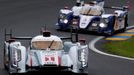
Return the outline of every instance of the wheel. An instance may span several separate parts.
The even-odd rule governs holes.
[[[119,31],[122,33],[126,31],[126,27],[122,29]]]
[[[5,70],[8,70],[8,66],[7,61],[8,63],[7,59],[6,52],[4,48],[3,57],[3,62]]]
[[[103,34],[106,36],[110,36],[114,35],[114,31],[115,33],[114,29],[111,29],[111,31],[107,33]]]
[[[57,31],[60,31],[61,30],[60,26],[57,25],[55,26]]]
[[[124,23],[125,24],[123,29],[120,30],[120,32],[125,32],[126,30],[127,25],[128,27],[128,19],[127,15],[126,15]]]
[[[88,67],[87,67],[84,69],[79,70],[79,73],[75,73],[78,75],[88,75]]]
[[[9,62],[8,69],[8,74],[11,75],[18,75],[18,73],[16,73],[12,72],[10,63]]]
[[[110,31],[111,32],[106,33],[106,36],[112,36],[115,32],[115,26],[114,26],[116,22],[116,17],[114,15],[113,18],[111,22],[112,24]]]
[[[81,70],[79,74],[84,75],[88,75],[88,67],[84,68],[83,70]]]

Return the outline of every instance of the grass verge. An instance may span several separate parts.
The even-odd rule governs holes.
[[[134,37],[131,38],[131,39],[123,41],[111,41],[106,43],[102,46],[106,51],[107,52],[109,53],[118,55],[127,57],[134,58]]]

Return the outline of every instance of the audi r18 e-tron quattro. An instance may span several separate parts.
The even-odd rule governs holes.
[[[71,38],[76,35],[72,34],[71,33],[72,37],[61,37],[55,35],[51,35],[50,32],[46,31],[43,31],[41,35],[38,35],[34,37],[14,37],[12,36],[12,32],[10,33],[5,32],[5,36],[4,51],[4,65],[10,75],[12,74],[21,73],[26,73],[30,71],[38,71],[42,70],[47,71],[48,69],[52,70],[53,69],[61,71],[70,71],[76,73],[82,73],[87,74],[88,72],[88,48],[86,44],[85,45],[84,40],[71,41],[66,41],[66,39],[73,39]],[[23,45],[21,40],[30,40],[29,46],[28,47]],[[78,38],[77,34],[76,37]]]

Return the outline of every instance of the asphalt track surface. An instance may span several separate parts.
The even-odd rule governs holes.
[[[13,31],[14,35],[19,36],[34,36],[40,34],[40,28],[45,26],[45,24],[48,30],[49,30],[54,34],[61,36],[68,36],[71,34],[68,32],[64,32],[56,31],[54,25],[56,23],[59,10],[60,9],[67,5],[70,7],[74,5],[75,4],[75,0],[0,0],[0,52],[0,75],[8,75],[8,73],[4,70],[3,65],[3,52],[4,34],[4,29],[13,29]],[[89,70],[88,68],[89,74],[87,75],[134,75],[134,61],[131,61],[117,58],[101,55],[89,50]],[[112,5],[121,6],[126,3],[127,0],[106,0],[107,5]],[[84,34],[80,34],[80,37],[85,37],[85,38],[87,41],[87,43],[94,39],[95,38],[99,35],[87,34],[82,33]],[[129,13],[129,25],[133,25],[134,24],[133,20],[134,16],[134,10],[132,9]],[[134,4],[134,2],[133,0],[129,0],[131,1],[131,5]],[[64,74],[69,75],[72,73],[61,73]],[[42,72],[44,73],[39,75],[42,75],[46,73],[44,72]],[[50,72],[51,73],[47,75],[49,75],[52,73]],[[108,12],[110,11],[109,9]],[[38,72],[37,74],[39,74]],[[133,6],[132,7],[133,9]]]

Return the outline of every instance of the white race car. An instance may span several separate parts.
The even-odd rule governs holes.
[[[79,40],[80,42],[77,40],[72,42],[73,41],[66,41],[66,39],[72,39],[72,37],[68,38],[63,37],[59,37],[55,35],[51,35],[50,32],[45,31],[44,30],[42,35],[38,35],[34,37],[13,37],[11,32],[9,33],[5,33],[5,37],[4,50],[4,65],[5,69],[9,72],[10,75],[12,74],[21,73],[26,73],[30,71],[38,71],[43,70],[54,69],[61,71],[70,71],[74,73],[82,73],[87,74],[88,72],[88,48],[86,44],[84,42],[86,41],[82,40]],[[27,48],[20,43],[23,43],[19,40],[30,40],[30,43],[28,47]],[[73,33],[72,36],[74,36]],[[77,35],[76,37],[78,37]]]
[[[89,2],[88,4],[80,5],[80,3],[76,3],[76,5],[71,8],[73,9],[65,9],[67,8],[61,9],[59,14],[60,14],[58,18],[58,22],[56,24],[56,29],[61,30],[66,30],[72,28],[70,27],[75,27],[81,29],[79,30],[89,31],[93,31],[101,34],[105,34],[109,36],[110,34],[110,36],[114,34],[115,32],[119,31],[123,32],[125,31],[127,26],[128,26],[128,12],[129,8],[128,6],[130,5],[121,7],[110,6],[106,7],[106,6],[104,7],[104,0],[101,0],[100,1],[102,1],[102,2],[97,3],[93,1],[94,2]],[[105,13],[104,8],[112,9],[114,9],[114,12],[110,13],[111,14]],[[98,1],[99,1],[99,0],[96,0]]]

